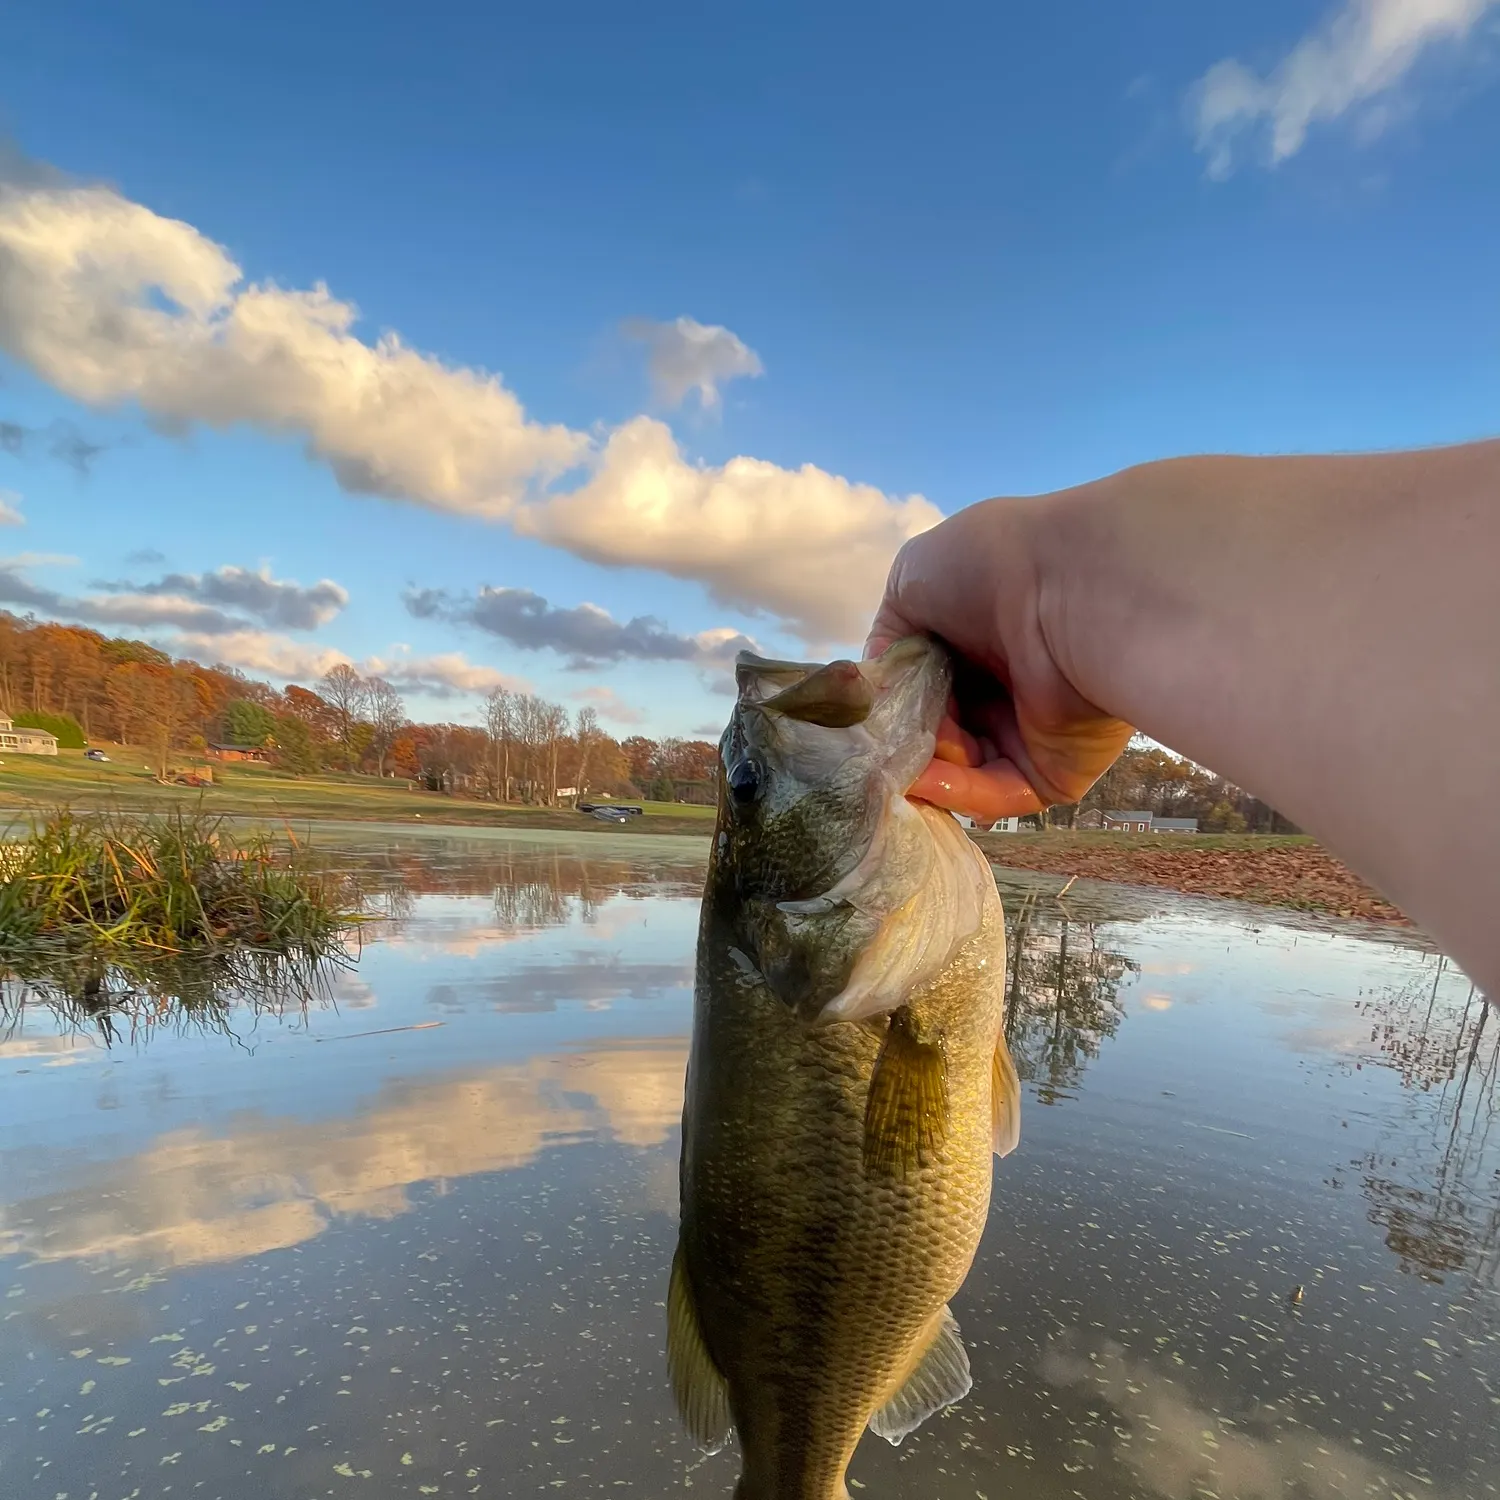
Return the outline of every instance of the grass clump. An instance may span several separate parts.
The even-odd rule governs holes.
[[[0,975],[7,984],[7,1007],[28,996],[89,1015],[134,1003],[199,1010],[247,997],[259,1002],[316,992],[320,972],[352,962],[349,944],[363,916],[360,892],[350,875],[319,867],[293,839],[283,843],[261,831],[232,836],[218,818],[180,810],[163,814],[82,816],[60,809],[0,848]]]

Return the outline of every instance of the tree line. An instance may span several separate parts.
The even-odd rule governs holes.
[[[1073,826],[1085,810],[1140,810],[1167,817],[1197,818],[1201,832],[1295,833],[1297,827],[1268,804],[1219,775],[1165,749],[1139,735],[1078,805],[1051,809],[1046,819],[1050,826]]]
[[[388,681],[340,663],[310,687],[291,683],[281,690],[232,668],[174,658],[147,643],[81,627],[24,619],[0,610],[0,709],[21,723],[48,729],[66,746],[101,741],[143,747],[164,777],[177,757],[204,753],[213,743],[262,749],[273,762],[296,775],[332,771],[404,778],[440,790],[502,800],[551,805],[563,798],[591,794],[713,802],[718,748],[706,741],[633,737],[619,741],[604,731],[592,706],[572,712],[537,695],[498,688],[485,701],[483,726],[412,722],[399,691]]]
[[[550,806],[565,797],[604,794],[712,804],[717,796],[717,748],[703,739],[611,738],[590,706],[573,711],[533,694],[498,687],[485,701],[482,726],[410,721],[400,694],[390,682],[339,664],[312,686],[291,684],[280,690],[231,668],[177,659],[139,640],[104,635],[85,627],[33,621],[0,611],[0,711],[58,734],[63,746],[99,740],[142,746],[165,776],[175,755],[204,751],[210,743],[263,747],[276,764],[296,774],[336,771],[405,778],[442,791]],[[1070,827],[1085,809],[1141,809],[1165,816],[1196,817],[1204,831],[1292,832],[1276,811],[1220,776],[1139,737],[1077,807],[1051,809],[1047,823]]]

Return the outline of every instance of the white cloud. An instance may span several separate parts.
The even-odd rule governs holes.
[[[695,390],[704,410],[716,408],[720,400],[720,386],[735,378],[759,376],[765,372],[759,356],[730,330],[720,325],[704,325],[685,315],[667,323],[633,318],[621,326],[626,336],[646,344],[648,351],[648,370],[657,399],[669,407],[677,407]]]
[[[756,614],[776,615],[809,641],[857,642],[899,543],[940,519],[938,510],[920,497],[898,499],[810,466],[792,470],[745,456],[713,469],[686,460],[665,425],[640,416],[613,432],[601,448],[580,432],[533,422],[499,378],[412,351],[389,333],[372,346],[354,335],[355,310],[320,285],[307,292],[250,282],[227,252],[186,223],[162,217],[106,188],[65,186],[36,171],[25,181],[0,182],[0,347],[68,396],[100,407],[131,401],[168,428],[249,426],[303,440],[310,455],[328,464],[345,488],[514,525],[528,534],[608,566],[643,566],[704,584],[715,598]],[[679,319],[652,346],[665,388],[713,403],[722,380],[759,371],[757,356],[727,331]],[[582,463],[593,471],[571,494],[544,490]]]
[[[515,513],[516,529],[603,565],[652,568],[704,584],[717,602],[754,614],[773,613],[808,642],[857,642],[879,598],[891,557],[905,540],[942,519],[938,509],[920,496],[899,500],[809,465],[793,471],[750,457],[737,457],[720,467],[697,466],[684,458],[670,430],[658,420],[638,416],[611,434],[593,476],[578,490],[532,502]]]
[[[320,286],[304,292],[244,281],[244,273],[223,249],[186,223],[164,218],[104,187],[0,186],[0,346],[68,395],[96,406],[135,400],[149,415],[170,425],[250,426],[301,437],[347,488],[475,514],[502,515],[536,477],[561,474],[586,454],[587,439],[563,427],[534,424],[498,378],[481,371],[450,367],[407,348],[391,333],[370,346],[351,333],[357,311]]]
[[[389,656],[373,655],[357,661],[337,648],[316,646],[271,632],[245,630],[226,635],[215,635],[180,632],[165,643],[168,650],[211,664],[221,664],[286,681],[313,683],[337,664],[350,664],[365,675],[382,676],[401,691],[438,697],[486,693],[498,686],[529,692],[529,685],[521,678],[469,660],[459,652],[416,657],[402,652]]]
[[[471,662],[462,653],[452,652],[426,656],[397,655],[389,658],[369,657],[360,666],[365,673],[384,677],[400,690],[440,697],[462,694],[485,694],[498,687],[519,691],[530,691],[530,686],[524,679],[485,665]]]
[[[285,680],[314,681],[336,665],[351,662],[347,654],[334,648],[313,645],[271,632],[249,629],[223,634],[208,634],[186,631],[177,633],[167,644],[167,649],[209,664],[220,664]]]
[[[12,490],[0,489],[0,525],[11,526],[20,526],[25,524],[25,518],[20,508],[21,496]]]
[[[611,687],[600,685],[583,689],[571,695],[574,700],[592,706],[602,719],[626,726],[639,725],[647,721],[647,714],[624,699]]]
[[[1246,138],[1268,128],[1269,163],[1276,164],[1299,152],[1313,124],[1333,120],[1394,90],[1428,49],[1443,42],[1460,42],[1499,0],[1348,0],[1317,30],[1305,37],[1263,78],[1235,58],[1214,64],[1193,88],[1191,107],[1198,150],[1207,157],[1209,176],[1222,179],[1232,171]],[[1375,113],[1364,120],[1368,132],[1378,132],[1383,116]]]

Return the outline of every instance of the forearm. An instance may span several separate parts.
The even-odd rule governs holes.
[[[1321,839],[1447,945],[1475,976],[1500,994],[1500,807],[1490,795],[1500,749],[1500,442],[1425,452],[1327,458],[1199,458],[1148,465],[1045,501],[1042,619],[1059,666],[1086,697],[1163,742],[1241,783]]]

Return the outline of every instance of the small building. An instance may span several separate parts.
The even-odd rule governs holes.
[[[1135,811],[1107,810],[1102,813],[1102,828],[1108,831],[1123,831],[1143,833],[1152,831],[1154,816],[1150,811]]]
[[[50,732],[36,728],[16,727],[10,717],[0,714],[0,752],[53,756],[58,755],[58,738]]]
[[[1006,817],[990,822],[979,822],[965,815],[953,814],[961,827],[978,832],[1007,833],[1019,832],[1021,826],[1019,816]]]
[[[1153,821],[1152,832],[1159,832],[1183,834],[1195,834],[1199,831],[1198,826],[1198,820],[1194,818],[1176,818],[1156,817]]]
[[[269,759],[268,753],[264,747],[210,743],[206,746],[206,753],[209,758],[223,762],[251,762],[266,763]]]

